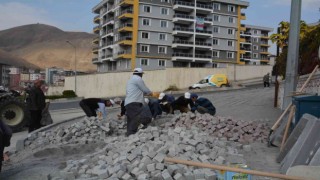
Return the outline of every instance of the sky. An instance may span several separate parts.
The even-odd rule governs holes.
[[[65,31],[92,32],[92,28],[94,27],[93,20],[95,14],[92,13],[92,8],[102,0],[0,0],[0,31],[5,29],[28,24],[40,23],[55,26]],[[247,0],[250,4],[248,8],[242,10],[246,15],[247,19],[241,23],[269,27],[276,29],[280,21],[290,21],[290,12],[291,0]],[[308,23],[313,23],[319,21],[320,17],[320,0],[302,0],[302,8],[301,19],[304,20]]]

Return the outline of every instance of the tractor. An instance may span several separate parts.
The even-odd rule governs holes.
[[[27,124],[28,120],[29,116],[30,117],[27,109],[26,104],[24,101],[19,99],[20,94],[15,91],[7,91],[1,90],[0,93],[0,120],[4,122],[6,124],[15,132],[19,131],[20,130]]]

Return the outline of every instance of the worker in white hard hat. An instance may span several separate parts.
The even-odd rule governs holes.
[[[140,115],[143,109],[144,99],[144,95],[153,95],[153,94],[145,84],[143,80],[142,81],[142,77],[144,73],[142,69],[140,68],[135,68],[132,76],[128,81],[127,83],[126,90],[125,106],[127,118],[127,131],[126,135],[128,136],[132,134],[134,134],[138,131],[138,127],[140,123]]]
[[[178,110],[182,113],[185,113],[190,111],[194,106],[194,104],[192,100],[190,99],[191,95],[189,92],[185,92],[185,94],[184,95],[179,97],[178,99],[173,102],[171,106],[172,106],[172,112],[170,113],[174,113],[174,110]]]
[[[172,107],[171,105],[175,100],[174,96],[167,94],[166,94],[162,92],[161,94],[160,92],[159,98],[158,98],[161,109],[168,114],[171,112],[172,112]]]

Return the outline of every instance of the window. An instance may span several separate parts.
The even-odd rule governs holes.
[[[259,49],[257,45],[254,45],[253,48],[253,50],[258,50]]]
[[[227,58],[234,58],[234,52],[227,52]]]
[[[234,17],[229,17],[229,23],[234,23]]]
[[[213,45],[218,45],[219,43],[218,39],[213,39]]]
[[[257,53],[253,53],[253,58],[257,58],[256,59],[258,58],[258,54]]]
[[[258,42],[258,38],[253,38],[253,42]]]
[[[228,12],[235,12],[235,6],[231,5],[228,5]]]
[[[168,22],[163,20],[160,20],[160,27],[165,28],[168,26]]]
[[[163,66],[164,68],[165,64],[165,60],[159,60],[158,62],[158,66]]]
[[[234,41],[229,40],[227,41],[228,45],[229,46],[233,47],[234,45]]]
[[[148,66],[149,62],[149,60],[147,59],[142,59],[140,60],[141,66]]]
[[[164,15],[169,15],[169,11],[168,8],[161,8],[161,14]]]
[[[160,33],[159,36],[159,40],[161,40],[165,41],[167,38],[166,34],[162,33]]]
[[[219,51],[213,51],[212,56],[215,57],[219,57]]]
[[[149,45],[141,45],[141,52],[149,52]]]
[[[143,7],[143,11],[147,13],[151,13],[151,6],[148,6],[144,5]]]
[[[258,34],[258,31],[256,30],[254,30],[254,34]]]
[[[169,3],[171,1],[167,0],[161,0],[161,2]]]
[[[150,36],[149,32],[142,32],[141,35],[142,39],[149,39],[150,37]]]
[[[215,27],[217,26],[213,27],[213,32],[215,33],[219,33],[219,27]]]
[[[220,16],[218,15],[214,15],[213,20],[217,22],[221,21],[220,20]]]
[[[149,19],[143,19],[143,25],[146,26],[151,26],[151,20]]]
[[[158,53],[161,54],[166,54],[167,48],[164,46],[159,46],[158,49]]]
[[[228,33],[229,35],[233,35],[234,33],[234,29],[228,29]]]
[[[220,4],[218,3],[213,3],[213,9],[216,10],[220,10]]]

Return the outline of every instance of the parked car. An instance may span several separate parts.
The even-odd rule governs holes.
[[[189,87],[189,89],[198,89],[208,87],[228,87],[230,86],[228,80],[227,76],[224,74],[213,74],[215,75],[210,75],[201,80],[197,83]]]

